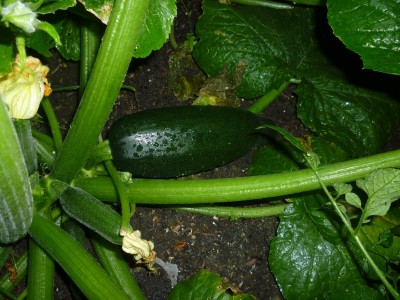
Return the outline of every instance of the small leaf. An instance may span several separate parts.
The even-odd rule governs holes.
[[[347,194],[345,193],[350,193],[352,190],[352,186],[350,184],[342,183],[335,183],[333,186],[336,191],[337,194],[336,197],[337,198],[342,195]]]
[[[232,286],[227,285],[217,274],[204,270],[200,270],[194,275],[188,279],[179,283],[174,287],[172,291],[168,297],[168,300],[191,299],[203,299],[216,300],[220,299],[229,300],[254,300],[255,298],[248,294],[238,294],[236,288]],[[227,291],[231,292],[235,295],[230,295]]]
[[[400,54],[399,42],[400,38],[400,20],[398,16],[400,15],[400,6],[398,1],[388,0],[373,1],[365,0],[328,0],[327,4],[328,8],[328,16],[329,22],[333,29],[335,35],[339,37],[347,47],[360,55],[364,63],[364,67],[383,72],[393,74],[400,74],[400,61],[398,58]]]
[[[174,19],[177,14],[176,0],[165,0],[163,1],[150,1],[148,12],[146,18],[145,23],[142,27],[142,31],[137,45],[133,55],[134,57],[139,58],[147,57],[154,50],[160,49],[167,39],[169,35]]]
[[[392,208],[384,217],[376,216],[371,218],[371,222],[362,226],[358,236],[365,246],[371,256],[375,262],[384,273],[392,263],[398,264],[400,249],[400,237],[389,233],[394,231],[396,227],[400,225],[400,208]],[[378,279],[375,273],[366,261],[365,256],[355,250],[355,256],[363,270],[371,279]],[[350,240],[350,246],[356,248],[353,240]]]
[[[385,230],[379,234],[379,244],[386,248],[388,248],[393,245],[393,241],[394,235],[392,231],[390,230]]]
[[[106,0],[79,0],[79,2],[83,4],[86,10],[95,15],[99,20],[105,24],[107,24],[111,13],[114,1]]]
[[[387,168],[375,171],[367,175],[365,179],[356,181],[357,186],[366,192],[368,196],[368,200],[364,208],[364,217],[365,219],[373,215],[377,215],[382,216],[386,214],[390,207],[391,203],[399,199],[400,197],[400,170],[392,168]]]
[[[345,194],[345,199],[347,203],[361,209],[361,201],[357,194],[350,192]]]
[[[73,20],[69,18],[63,19],[55,25],[58,32],[60,36],[61,41],[61,45],[56,45],[56,48],[65,59],[78,61],[80,58],[80,28],[78,24]]]

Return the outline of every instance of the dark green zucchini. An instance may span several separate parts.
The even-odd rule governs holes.
[[[114,162],[118,170],[130,172],[135,177],[162,178],[170,178],[193,174],[219,167],[244,155],[253,147],[260,136],[255,129],[262,124],[261,118],[253,113],[240,109],[217,106],[180,106],[144,111],[129,115],[118,120],[111,126],[109,134],[109,142]]]

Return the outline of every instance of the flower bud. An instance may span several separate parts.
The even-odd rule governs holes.
[[[127,231],[121,230],[120,235],[123,237],[122,246],[123,251],[133,255],[135,259],[138,263],[143,263],[151,267],[154,263],[156,256],[156,254],[154,250],[154,246],[153,242],[145,240],[141,238],[141,232],[138,230],[128,233]]]
[[[22,68],[19,55],[18,54],[14,63],[13,62],[12,72],[0,77],[0,95],[2,99],[8,107],[9,111],[11,117],[17,119],[28,119],[33,118],[36,114],[43,96],[47,96],[51,93],[51,89],[46,77],[49,71],[48,67],[42,65],[39,59],[29,56],[26,59],[25,68]]]
[[[35,31],[37,26],[40,21],[37,20],[37,14],[30,9],[26,4],[18,0],[6,6],[1,8],[0,12],[2,16],[1,21],[6,23],[6,24],[10,23],[28,33],[31,33]]]

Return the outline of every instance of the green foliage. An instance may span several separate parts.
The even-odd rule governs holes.
[[[321,74],[321,78],[303,79],[296,92],[299,96],[299,100],[297,104],[297,112],[300,119],[308,128],[334,142],[345,151],[353,156],[362,156],[379,152],[387,142],[395,126],[399,122],[400,112],[400,108],[398,103],[385,94],[374,92],[346,82],[340,79],[330,79]]]
[[[78,23],[72,19],[67,17],[56,23],[56,27],[60,35],[61,45],[57,45],[56,48],[65,59],[77,61],[80,60],[80,27]]]
[[[196,33],[200,40],[195,46],[193,53],[195,60],[206,73],[212,76],[218,75],[226,65],[232,73],[240,62],[246,66],[243,76],[243,80],[237,91],[238,96],[246,98],[252,98],[263,95],[270,90],[278,87],[293,76],[297,68],[302,66],[298,64],[308,56],[310,47],[313,43],[310,34],[312,25],[313,15],[312,11],[302,9],[284,10],[276,10],[268,8],[236,7],[221,4],[217,1],[208,0],[203,3],[203,14],[197,24]],[[290,20],[290,22],[285,22],[281,20]]]
[[[365,191],[368,195],[368,199],[365,205],[364,210],[364,218],[366,218],[373,215],[377,215],[381,216],[385,215],[388,211],[392,202],[397,201],[400,197],[400,170],[396,169],[382,169],[371,173],[363,180],[359,180],[356,182],[358,187]]]
[[[270,267],[280,286],[285,299],[298,299],[299,293],[306,299],[383,299],[382,295],[367,285],[367,281],[363,278],[346,245],[341,239],[339,233],[324,211],[320,196],[310,196],[295,200],[293,204],[288,207],[280,218],[280,223],[277,236],[271,244],[269,259]]]
[[[363,0],[327,0],[329,23],[332,27],[335,35],[350,49],[360,55],[364,63],[364,67],[378,71],[387,73],[400,75],[399,46],[400,33],[398,29],[400,25],[400,21],[398,17],[400,14],[400,6],[398,1],[388,0],[373,1]]]
[[[173,290],[168,297],[168,300],[189,299],[206,299],[215,300],[219,299],[228,300],[251,300],[256,298],[248,294],[238,294],[236,288],[223,281],[217,274],[204,270],[200,270],[194,275],[188,279],[179,283],[179,284],[175,286]],[[231,295],[232,291],[234,295]]]
[[[169,0],[165,1],[150,1],[149,8],[144,25],[142,28],[139,40],[133,54],[134,57],[139,58],[147,57],[154,50],[160,49],[167,39],[170,32],[173,21],[177,13],[176,2],[175,0]]]

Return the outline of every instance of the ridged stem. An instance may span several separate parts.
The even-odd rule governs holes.
[[[83,166],[92,148],[96,143],[116,99],[128,68],[133,52],[138,40],[141,28],[144,22],[146,13],[148,8],[149,0],[117,0],[114,4],[108,25],[95,63],[88,83],[69,131],[57,157],[51,174],[52,178],[68,182],[72,180]]]
[[[178,204],[176,205],[227,202],[260,199],[287,195],[320,189],[320,185],[317,178],[310,168],[297,171],[267,175],[233,178],[190,180],[167,180],[145,179],[136,179],[127,185],[127,192],[130,199],[139,204]],[[328,165],[320,168],[318,173],[325,185],[329,186],[335,183],[352,181],[364,177],[369,173],[380,168],[393,167],[400,167],[400,149],[390,152]],[[113,184],[109,177],[99,177],[95,178],[78,178],[73,181],[73,185],[82,188],[100,200],[116,202],[118,198]]]

